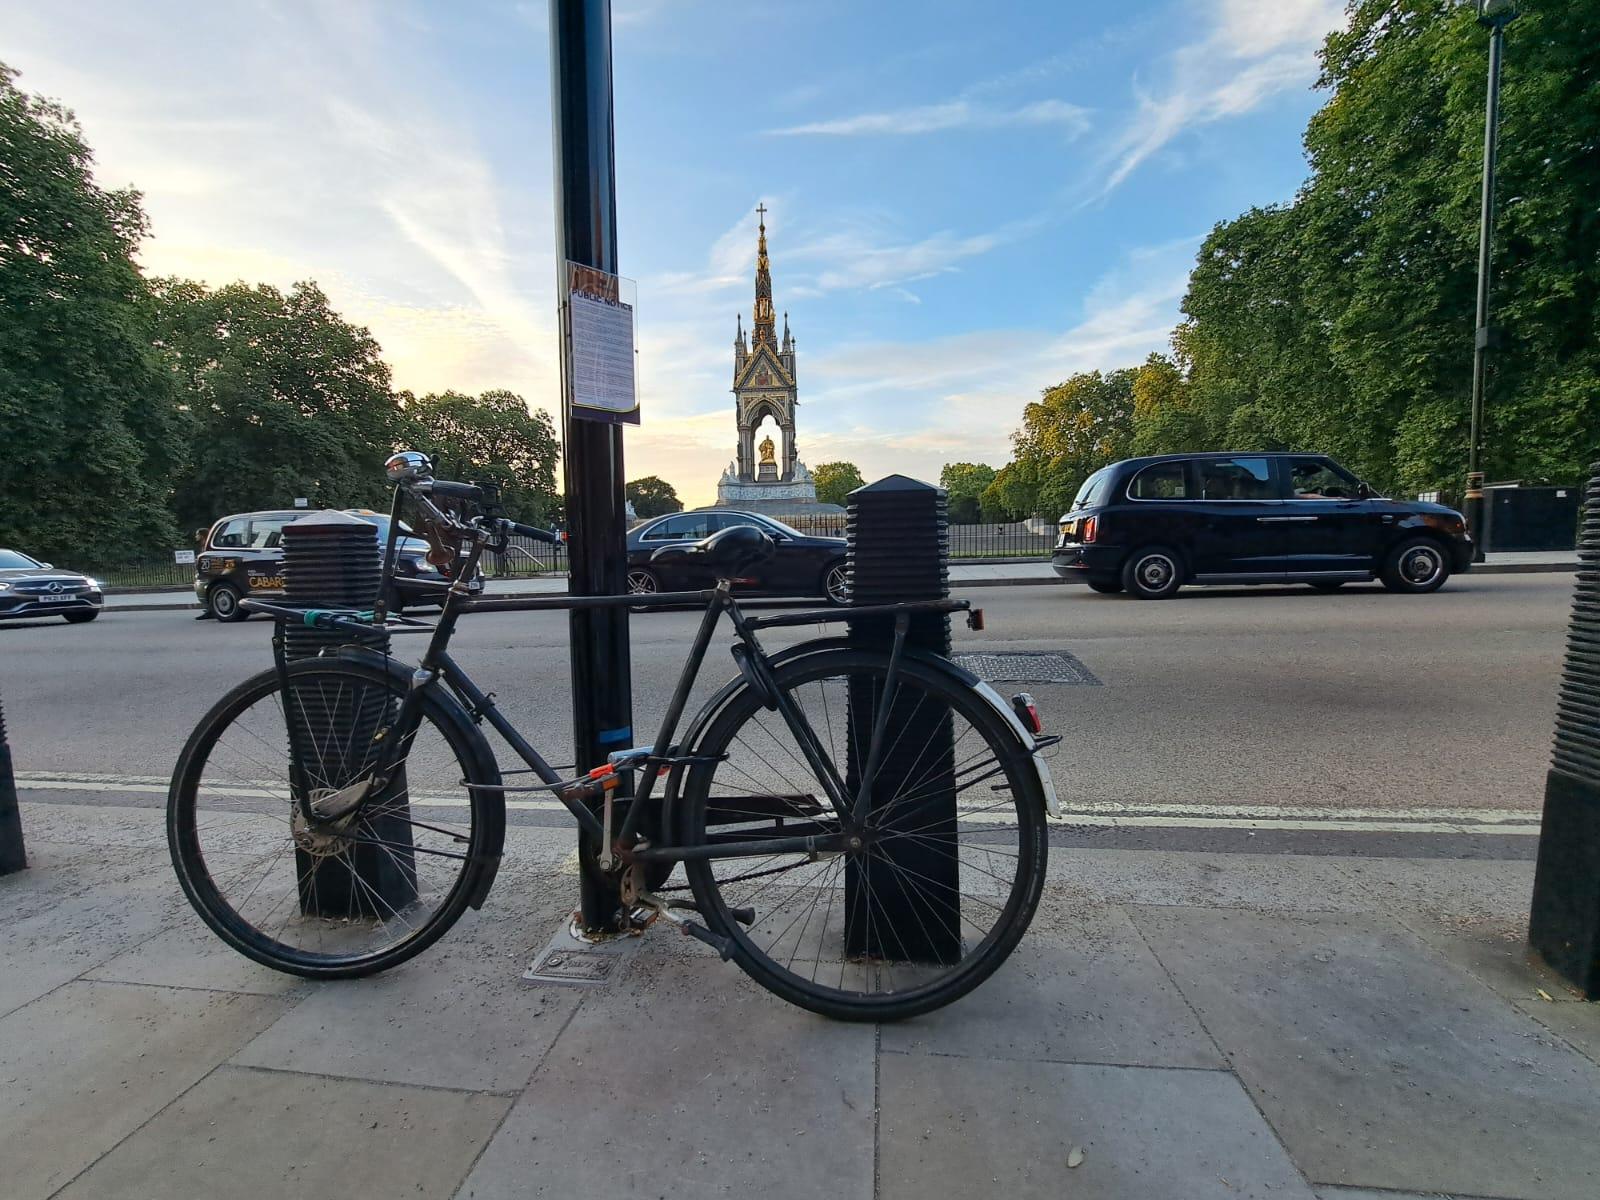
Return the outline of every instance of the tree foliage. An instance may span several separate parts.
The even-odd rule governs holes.
[[[633,504],[637,517],[646,518],[682,511],[683,505],[672,485],[659,477],[652,475],[628,482],[625,486],[625,498]]]
[[[559,449],[551,419],[508,391],[397,398],[377,343],[367,330],[343,320],[314,282],[287,291],[239,283],[215,289],[181,279],[145,280],[132,258],[147,229],[137,193],[102,191],[92,180],[92,157],[70,112],[18,89],[13,71],[0,64],[0,365],[0,543],[62,561],[98,566],[162,557],[181,540],[176,527],[194,528],[230,511],[285,506],[301,495],[317,506],[340,507],[384,501],[383,459],[399,444],[415,442],[441,455],[441,472],[497,482],[513,516],[539,522],[556,516],[555,470]]]
[[[550,415],[544,410],[530,411],[522,397],[508,390],[489,390],[476,397],[451,391],[417,398],[401,396],[409,446],[437,456],[437,472],[445,478],[497,484],[504,507],[512,518],[530,524],[543,524],[557,517],[560,508],[555,479],[560,444]]]
[[[939,484],[947,493],[949,519],[952,524],[971,524],[981,520],[982,493],[995,481],[996,469],[987,465],[962,462],[947,464],[941,469]]]
[[[984,494],[992,511],[1051,513],[1089,470],[1125,453],[1291,448],[1332,453],[1383,489],[1460,491],[1467,457],[1487,40],[1472,7],[1453,0],[1351,0],[1348,27],[1329,35],[1322,48],[1320,85],[1329,96],[1304,133],[1310,174],[1289,205],[1254,209],[1218,225],[1200,247],[1170,357],[1153,356],[1134,373],[1128,422],[1105,388],[1125,373],[1077,376],[1029,407],[1015,439],[1017,455]],[[1525,7],[1506,33],[1491,307],[1502,345],[1489,356],[1483,466],[1490,477],[1572,484],[1600,454],[1600,129],[1600,9],[1590,0],[1550,0]]]
[[[177,534],[164,503],[168,483],[182,456],[182,441],[167,378],[150,343],[144,283],[132,258],[145,226],[137,193],[101,191],[92,179],[92,156],[70,111],[17,89],[14,72],[0,63],[0,331],[0,543],[49,559],[114,563],[175,545]]]
[[[819,502],[845,505],[849,493],[857,488],[864,486],[866,482],[855,464],[843,461],[822,463],[811,471]]]
[[[1217,227],[1202,247],[1183,307],[1188,317],[1175,342],[1212,443],[1285,445],[1333,453],[1382,486],[1410,490],[1459,487],[1466,458],[1474,316],[1486,39],[1470,7],[1443,0],[1356,0],[1347,29],[1330,35],[1323,48],[1321,85],[1332,93],[1305,132],[1311,175],[1289,207],[1254,210]],[[1490,358],[1484,439],[1486,469],[1492,477],[1571,482],[1600,448],[1600,146],[1600,9],[1582,0],[1553,0],[1526,10],[1507,30],[1491,319],[1505,339]]]
[[[400,439],[405,426],[378,345],[366,329],[344,322],[315,283],[300,283],[286,294],[269,285],[234,284],[211,291],[191,281],[163,280],[154,287],[159,349],[167,356],[180,399],[187,410],[193,457],[174,488],[173,507],[184,525],[199,525],[229,511],[284,506],[303,496],[315,507],[381,503],[386,487],[381,465]]]
[[[1105,463],[1128,456],[1133,436],[1133,384],[1137,372],[1131,368],[1104,373],[1098,371],[1079,373],[1044,391],[1040,400],[1029,404],[1024,411],[1022,428],[1013,435],[1014,461],[1006,479],[1007,507],[1018,514],[1058,515],[1064,511],[1084,479]]]

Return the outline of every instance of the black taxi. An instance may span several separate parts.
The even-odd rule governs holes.
[[[284,592],[282,534],[284,527],[313,510],[291,509],[234,514],[220,519],[206,532],[196,558],[195,593],[205,611],[222,622],[240,621],[251,615],[239,605],[244,596],[277,596]],[[439,602],[440,590],[436,585],[449,579],[426,560],[427,544],[402,523],[397,549],[394,589],[388,604],[390,612],[400,612],[405,606]],[[371,510],[351,509],[343,511],[370,523],[381,546],[387,540],[389,515]],[[474,593],[482,590],[481,575],[468,583]]]
[[[1063,578],[1084,580],[1094,591],[1157,599],[1171,596],[1184,584],[1304,583],[1330,593],[1347,583],[1377,579],[1390,591],[1415,594],[1435,592],[1451,574],[1469,570],[1475,549],[1461,513],[1437,504],[1386,498],[1325,454],[1254,451],[1239,453],[1192,453],[1133,458],[1108,465],[1087,478],[1060,524],[1060,537],[1052,556],[1053,570]]]

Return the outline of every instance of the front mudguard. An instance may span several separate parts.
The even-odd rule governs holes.
[[[492,748],[457,698],[445,687],[435,682],[427,699],[433,716],[459,730],[470,758],[471,778],[474,783],[498,786],[502,780]],[[468,900],[471,908],[480,909],[493,885],[503,855],[506,810],[504,794],[496,790],[486,790],[479,795],[479,810],[483,823],[484,844],[479,861],[482,872]],[[339,659],[356,663],[386,674],[404,691],[412,687],[413,669],[408,664],[361,646],[340,646],[334,653]]]

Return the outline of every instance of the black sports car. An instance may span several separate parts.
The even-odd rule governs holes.
[[[636,594],[699,589],[715,585],[708,569],[687,558],[651,563],[651,555],[661,547],[696,542],[723,529],[749,524],[768,534],[776,544],[776,552],[769,560],[751,569],[751,575],[734,580],[735,589],[744,594],[821,596],[838,605],[846,602],[846,539],[805,534],[769,516],[735,510],[707,509],[668,515],[638,525],[627,534],[628,590]]]
[[[103,606],[103,585],[91,577],[79,573],[61,570],[16,551],[0,548],[0,619],[61,616],[71,623],[90,622],[98,616]]]

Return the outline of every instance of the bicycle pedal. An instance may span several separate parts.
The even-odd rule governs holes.
[[[688,935],[716,949],[721,959],[726,962],[733,954],[733,943],[731,939],[715,933],[695,922],[686,920],[679,923],[679,927]]]

